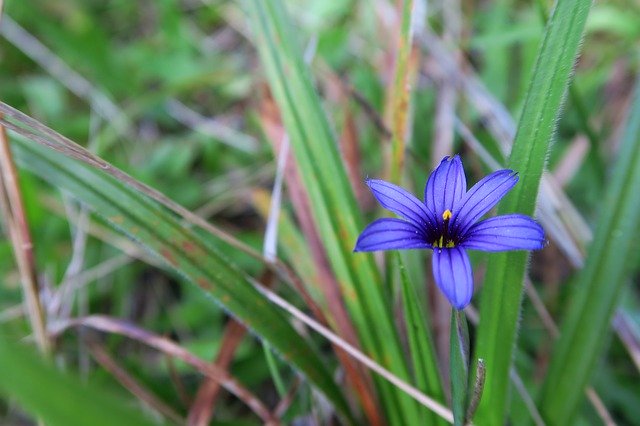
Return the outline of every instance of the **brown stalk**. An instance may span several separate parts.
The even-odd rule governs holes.
[[[125,321],[102,315],[93,315],[84,317],[61,321],[51,326],[51,334],[56,335],[60,334],[70,327],[77,327],[84,326],[108,333],[116,334],[128,337],[171,356],[179,359],[195,368],[202,374],[218,382],[225,389],[246,404],[265,424],[273,425],[280,424],[267,407],[252,393],[228,373],[217,366],[206,361],[194,355],[173,341],[150,332]]]
[[[340,286],[333,274],[312,217],[307,192],[302,184],[292,153],[285,169],[285,178],[289,196],[302,232],[308,243],[319,277],[319,282],[323,283],[321,290],[326,300],[329,313],[335,324],[336,329],[342,337],[354,346],[358,346],[358,339],[345,307]],[[374,397],[372,380],[368,372],[356,363],[341,349],[333,345],[338,357],[345,370],[347,380],[354,388],[362,404],[365,414],[372,425],[383,424],[382,417]],[[269,92],[265,89],[260,111],[264,129],[272,142],[283,140],[284,132],[279,112]],[[324,312],[318,309],[314,314],[320,321],[326,323]],[[278,153],[280,147],[274,143],[274,152]]]
[[[208,425],[214,414],[216,401],[220,393],[221,388],[219,382],[211,379],[205,379],[198,389],[195,399],[190,407],[187,420],[188,426],[204,426]],[[246,328],[240,323],[232,318],[226,326],[219,351],[213,363],[222,370],[227,371],[232,361],[236,351],[247,332]],[[267,287],[271,287],[273,283],[273,274],[267,269],[260,278],[260,282]]]
[[[117,363],[107,352],[102,346],[94,342],[89,342],[88,345],[89,350],[94,359],[107,371],[125,388],[141,401],[142,401],[171,421],[176,424],[185,424],[184,419],[171,407],[166,404],[132,376]]]
[[[0,206],[5,222],[6,229],[10,237],[19,273],[26,304],[26,308],[31,326],[37,345],[42,353],[47,354],[50,350],[50,343],[46,334],[46,322],[44,310],[40,302],[36,268],[33,253],[33,245],[27,221],[19,185],[19,179],[10,148],[5,127],[0,124]]]
[[[204,426],[208,425],[214,414],[216,400],[220,394],[221,387],[218,381],[208,378],[199,387],[194,401],[190,407],[187,422],[188,426]],[[236,350],[246,334],[246,328],[233,319],[226,326],[219,351],[214,362],[215,365],[222,370],[228,371]]]

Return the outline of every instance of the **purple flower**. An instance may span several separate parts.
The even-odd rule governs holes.
[[[423,202],[402,188],[382,180],[368,179],[367,184],[381,205],[403,219],[389,218],[379,219],[368,225],[359,237],[354,252],[402,249],[433,249],[432,265],[435,281],[455,309],[462,309],[469,304],[473,293],[473,279],[471,266],[466,249],[494,252],[513,250],[540,250],[545,244],[544,232],[541,226],[527,215],[510,214],[477,221],[501,200],[517,183],[519,175],[511,170],[499,170],[485,177],[467,191],[466,179],[460,157],[445,157],[429,177],[426,184]]]

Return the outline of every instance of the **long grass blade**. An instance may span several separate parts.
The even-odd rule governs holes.
[[[592,376],[594,366],[603,348],[604,336],[608,329],[621,292],[627,282],[626,275],[630,262],[635,256],[633,247],[640,221],[640,199],[637,195],[640,182],[640,90],[639,82],[635,89],[634,101],[623,137],[623,144],[619,153],[613,176],[608,188],[597,225],[594,241],[590,248],[585,267],[580,273],[572,295],[567,313],[561,327],[561,337],[555,348],[547,377],[542,391],[541,408],[544,418],[551,424],[566,424],[572,421],[579,403],[584,396],[583,391]]]
[[[502,204],[499,213],[519,212],[530,215],[534,213],[538,190],[550,143],[571,74],[591,2],[587,0],[556,1],[555,9],[548,22],[538,54],[538,58],[532,77],[508,164],[510,168],[520,173],[520,181]],[[478,332],[476,355],[474,359],[483,358],[486,363],[486,380],[483,397],[475,417],[479,424],[503,424],[508,397],[509,375],[517,331],[524,278],[528,254],[523,251],[492,255],[489,261],[481,303],[481,321]]]
[[[86,203],[116,227],[138,242],[147,250],[161,258],[167,266],[203,289],[239,320],[269,342],[283,357],[303,372],[335,405],[338,410],[348,416],[349,410],[340,391],[316,353],[292,327],[283,315],[260,295],[245,274],[223,256],[219,251],[193,231],[180,225],[176,219],[139,193],[135,193],[96,169],[89,168],[52,151],[16,137],[13,141],[13,147],[18,163],[56,185],[66,189],[76,197]]]
[[[398,265],[400,276],[401,293],[408,339],[415,381],[418,389],[432,396],[439,401],[444,401],[444,394],[440,377],[434,345],[431,333],[425,322],[425,317],[422,312],[417,295],[400,255],[397,255]],[[442,424],[441,420],[434,416],[423,420],[428,424]]]
[[[382,292],[381,279],[371,255],[352,254],[353,246],[362,227],[360,214],[338,151],[335,139],[305,66],[287,15],[281,2],[277,0],[267,1],[249,0],[246,7],[250,15],[256,44],[267,73],[271,89],[281,111],[303,182],[308,192],[314,220],[324,244],[332,267],[342,287],[345,301],[365,350],[402,379],[408,379],[408,369],[401,348],[390,307]],[[402,393],[379,379],[375,379],[380,391],[380,401],[384,404],[390,423],[407,424],[417,419],[417,405]],[[370,326],[374,320],[376,327]]]

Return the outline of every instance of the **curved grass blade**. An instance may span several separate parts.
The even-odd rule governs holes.
[[[25,347],[7,338],[3,329],[0,336],[0,392],[15,399],[28,411],[43,420],[47,425],[74,426],[90,425],[105,426],[116,424],[139,425],[158,425],[152,420],[144,417],[142,413],[134,409],[116,396],[94,386],[82,385],[78,379],[58,371]]]
[[[515,212],[533,215],[540,181],[556,122],[560,112],[590,6],[591,0],[557,1],[546,28],[525,102],[508,165],[512,169],[518,171],[522,175],[519,183],[501,205],[500,214]],[[476,355],[474,359],[483,358],[486,363],[486,380],[483,397],[475,417],[479,424],[503,424],[508,397],[509,375],[517,331],[525,270],[528,254],[524,252],[511,252],[493,255],[489,261],[481,303],[481,321],[478,332]]]
[[[251,18],[256,44],[267,73],[271,89],[280,109],[302,179],[310,200],[314,220],[324,244],[328,259],[342,288],[346,304],[365,351],[403,380],[408,379],[408,369],[394,322],[391,308],[382,291],[381,277],[370,254],[353,254],[352,250],[358,234],[363,227],[354,196],[338,151],[335,138],[302,59],[297,41],[300,37],[294,33],[281,1],[247,0],[247,10]],[[379,379],[375,378],[389,422],[395,424],[413,424],[418,417],[418,406],[398,389]]]
[[[555,348],[541,395],[541,411],[548,424],[569,424],[574,418],[579,404],[584,397],[584,390],[593,374],[594,366],[602,351],[605,337],[621,292],[627,282],[626,275],[636,252],[633,248],[640,222],[640,199],[637,194],[640,188],[640,81],[636,85],[632,110],[628,119],[618,160],[603,203],[604,208],[598,221],[594,241],[590,248],[585,267],[580,273],[570,298],[571,302],[561,327],[561,336]]]
[[[332,401],[338,411],[350,418],[350,411],[341,392],[315,351],[309,345],[293,328],[277,308],[271,305],[253,286],[246,275],[195,232],[180,225],[176,219],[144,196],[129,189],[97,170],[78,163],[51,150],[32,144],[20,138],[13,138],[13,147],[18,163],[52,183],[65,189],[87,204],[104,217],[114,226],[131,237],[147,250],[161,258],[168,266],[191,282],[197,284],[240,321],[270,343],[286,360],[295,366]]]

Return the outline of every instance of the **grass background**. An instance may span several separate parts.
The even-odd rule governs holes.
[[[444,155],[461,153],[470,185],[495,168],[508,165],[521,173],[521,183],[500,210],[535,213],[546,229],[550,245],[532,256],[472,254],[477,289],[469,316],[472,352],[488,361],[486,392],[474,421],[478,424],[567,424],[614,421],[632,425],[639,413],[640,311],[638,296],[638,112],[637,78],[640,7],[632,1],[536,1],[221,1],[173,0],[126,2],[5,0],[0,21],[0,100],[29,117],[2,110],[18,172],[24,215],[4,211],[0,248],[0,345],[16,350],[0,351],[0,372],[30,371],[39,386],[1,384],[0,417],[3,423],[86,424],[97,419],[134,423],[251,424],[298,421],[385,424],[445,424],[416,391],[448,407],[449,308],[433,286],[428,252],[404,252],[398,258],[351,253],[356,237],[368,221],[384,215],[362,183],[366,176],[388,178],[421,195],[428,174]],[[331,342],[274,304],[276,294],[328,327],[412,389],[401,389]],[[23,283],[30,274],[38,283],[47,362],[21,352],[37,352],[37,324]],[[19,248],[14,235],[22,216],[33,241],[33,262]],[[231,379],[248,393],[218,392],[204,376]],[[9,167],[1,164],[5,200],[14,208]],[[95,402],[108,397],[106,408],[89,402],[81,413],[72,406],[76,394]],[[273,184],[283,180],[282,196]]]

